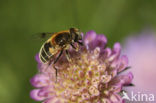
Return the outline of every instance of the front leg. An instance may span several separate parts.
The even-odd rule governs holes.
[[[66,50],[66,57],[69,62],[71,62],[71,60],[68,50]]]
[[[76,48],[73,44],[69,44],[76,50],[74,51],[78,51],[79,49],[79,45],[76,46]]]
[[[77,43],[81,45],[82,46],[83,46],[83,42],[77,41]]]

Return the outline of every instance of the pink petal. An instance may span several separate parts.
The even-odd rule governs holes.
[[[111,80],[110,84],[108,85],[127,85],[131,83],[133,78],[133,74],[130,72],[126,75],[120,75]]]
[[[41,62],[39,58],[39,54],[37,53],[35,57],[35,59],[38,63],[42,63]]]
[[[31,98],[37,101],[41,101],[45,99],[45,97],[42,97],[38,95],[38,94],[40,90],[41,89],[35,89],[31,91],[30,94]]]
[[[95,40],[96,36],[96,32],[92,30],[88,32],[87,32],[84,38],[84,43],[87,47],[89,44],[90,43],[94,40]]]
[[[97,35],[96,38],[92,44],[94,44],[91,46],[96,47],[101,47],[99,48],[104,49],[107,42],[107,38],[102,34],[101,35]]]
[[[122,58],[119,59],[119,63],[120,63],[118,68],[118,72],[120,72],[125,69],[128,65],[128,57],[124,55],[120,57]]]
[[[109,60],[110,62],[115,60],[115,59],[119,57],[121,50],[121,48],[120,43],[115,43],[112,51],[112,54],[109,58]]]
[[[49,77],[46,75],[42,74],[38,74],[34,76],[30,81],[33,86],[38,88],[43,87],[48,85],[49,81]]]
[[[117,53],[121,51],[121,47],[120,42],[119,44],[118,42],[114,44],[113,50]]]
[[[113,94],[110,96],[110,101],[111,99],[112,103],[122,103],[122,100],[121,96],[120,96],[117,94]]]

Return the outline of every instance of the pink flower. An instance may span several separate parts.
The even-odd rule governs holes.
[[[154,94],[156,91],[156,81],[155,83],[156,77],[156,37],[154,32],[148,31],[144,31],[138,36],[134,36],[127,38],[127,40],[125,42],[124,54],[125,52],[128,56],[130,63],[132,69],[131,70],[135,76],[134,79],[133,84],[134,82],[135,86],[130,88],[127,88],[127,90],[132,91],[136,93],[140,92],[143,93],[150,93]]]
[[[58,69],[58,73],[57,82],[56,81],[55,70],[52,65],[44,64],[41,63],[37,54],[36,59],[38,63],[38,67],[39,73],[34,76],[31,80],[31,84],[37,89],[32,90],[31,93],[31,97],[36,100],[38,101],[42,101],[44,103],[122,103],[123,101],[120,95],[119,94],[121,91],[123,86],[130,84],[132,80],[133,76],[131,73],[124,75],[118,74],[122,71],[128,66],[128,58],[124,55],[120,56],[120,54],[121,48],[119,43],[115,43],[113,49],[106,47],[107,40],[105,36],[101,34],[102,35],[97,35],[94,31],[90,31],[86,33],[86,34],[83,38],[84,47],[83,45],[78,52],[77,52],[72,49],[69,50],[71,57],[72,61],[70,62],[69,63],[64,54],[60,59],[55,65]]]

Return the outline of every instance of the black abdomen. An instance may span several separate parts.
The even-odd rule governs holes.
[[[39,56],[41,61],[44,63],[45,63],[51,59],[52,55],[49,50],[49,48],[52,48],[52,44],[51,46],[50,42],[48,42],[44,44],[43,45],[41,48]]]

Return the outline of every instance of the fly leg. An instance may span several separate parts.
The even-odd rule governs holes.
[[[79,46],[78,44],[76,48],[73,44],[69,44],[76,50],[74,51],[78,51],[79,50]]]
[[[61,51],[57,58],[54,60],[53,67],[55,69],[56,77],[56,81],[57,83],[57,78],[58,70],[55,66],[56,62],[58,61],[61,56],[63,52],[63,50],[61,50]]]
[[[81,45],[82,46],[83,46],[83,42],[77,41],[77,43]]]
[[[77,48],[71,43],[70,45],[75,49]]]
[[[66,50],[66,57],[69,62],[71,62],[71,60],[68,50]]]
[[[54,64],[58,61],[61,56],[63,52],[63,50],[61,50],[61,51],[57,58],[55,59]]]
[[[54,64],[53,67],[55,69],[56,81],[57,83],[57,70],[58,70],[55,66]]]

